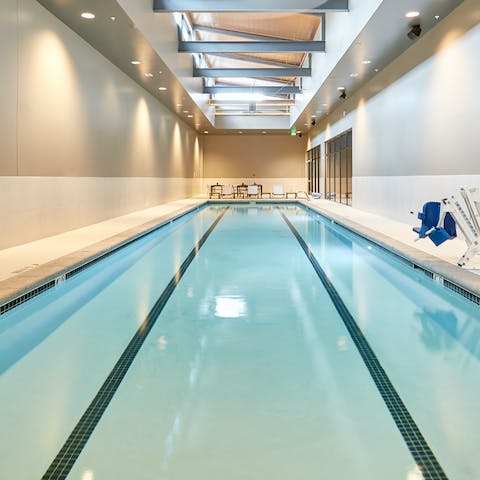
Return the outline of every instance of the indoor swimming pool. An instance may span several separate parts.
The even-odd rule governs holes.
[[[0,478],[20,480],[47,479],[107,480],[403,480],[440,479],[471,480],[480,478],[480,320],[479,307],[400,259],[298,204],[249,203],[239,204],[209,204],[133,242],[50,289],[0,316]]]

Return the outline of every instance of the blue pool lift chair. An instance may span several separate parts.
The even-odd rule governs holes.
[[[462,187],[460,190],[460,197],[457,195],[450,195],[449,197],[443,198],[441,202],[427,202],[423,207],[423,211],[418,214],[418,218],[422,220],[422,225],[418,228],[412,229],[419,235],[417,239],[428,237],[437,246],[449,239],[457,237],[456,229],[459,229],[467,245],[467,250],[457,262],[457,266],[464,267],[480,253],[480,187]],[[480,267],[471,265],[470,269],[479,269]]]
[[[419,235],[418,239],[426,238],[427,237],[437,246],[438,246],[448,240],[456,237],[456,227],[455,222],[452,216],[449,212],[442,212],[442,204],[439,202],[428,202],[423,205],[422,212],[418,212],[418,217],[422,222],[421,226],[413,228],[413,231]]]

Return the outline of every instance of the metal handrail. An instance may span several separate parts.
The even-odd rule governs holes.
[[[308,201],[311,201],[311,199],[309,195],[306,191],[297,191],[297,198],[299,194],[305,194],[306,197]]]

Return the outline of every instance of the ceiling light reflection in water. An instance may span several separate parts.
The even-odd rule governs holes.
[[[214,315],[217,317],[228,318],[238,318],[243,317],[247,315],[247,305],[244,297],[238,296],[216,296],[215,299],[215,311]]]
[[[85,470],[82,475],[81,480],[93,480],[95,479],[94,474],[92,470],[88,469],[89,470]]]

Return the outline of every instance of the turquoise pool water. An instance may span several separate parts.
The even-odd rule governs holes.
[[[297,205],[212,205],[183,218],[134,243],[0,317],[0,479],[63,478],[85,480],[170,480],[417,479],[425,478],[480,479],[480,459],[476,452],[480,441],[480,318],[478,306],[449,290],[380,249]],[[320,281],[322,272],[330,285]]]

